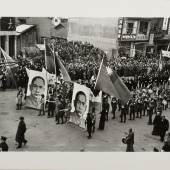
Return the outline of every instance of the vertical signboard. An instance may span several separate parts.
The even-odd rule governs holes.
[[[167,30],[168,22],[168,18],[164,18],[163,21],[162,30],[166,30],[165,31]]]
[[[151,46],[153,44],[154,36],[154,34],[150,34],[149,43]]]

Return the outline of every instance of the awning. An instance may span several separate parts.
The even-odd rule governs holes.
[[[19,25],[16,27],[17,36],[18,35],[19,35],[23,33],[31,28],[35,26],[36,25],[32,25],[23,24]]]

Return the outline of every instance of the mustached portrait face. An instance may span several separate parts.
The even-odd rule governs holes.
[[[35,77],[32,81],[32,82],[30,86],[31,93],[32,97],[34,97],[36,99],[40,99],[42,94],[44,94],[45,90],[45,82],[43,78],[39,77]]]
[[[75,111],[79,117],[83,115],[85,113],[87,105],[86,102],[86,94],[85,96],[84,92],[78,92],[76,96],[74,104],[75,108]]]

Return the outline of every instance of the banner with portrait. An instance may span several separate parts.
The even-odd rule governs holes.
[[[26,99],[25,106],[29,108],[40,109],[41,103],[41,99],[42,95],[44,96],[44,100],[46,100],[47,92],[47,83],[46,74],[43,72],[37,71],[26,69],[28,77],[29,77],[29,82],[28,80]]]
[[[89,92],[92,91],[88,88],[86,86],[75,83],[74,83],[72,99],[71,106],[71,112],[69,122],[70,122],[82,128],[85,128],[85,122],[87,115],[87,114],[89,111],[90,96],[91,93]]]

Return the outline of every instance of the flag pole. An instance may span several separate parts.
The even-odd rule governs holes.
[[[167,51],[169,51],[170,43],[170,41],[167,48]]]
[[[54,44],[52,44],[53,50],[53,54],[54,60],[55,70],[56,80],[57,82],[57,77],[56,64],[55,51]]]
[[[95,84],[94,89],[96,89],[96,85],[101,71],[101,68],[103,64],[104,57],[103,56],[102,61],[100,65],[98,74],[96,80]]]
[[[47,71],[47,62],[46,49],[46,39],[44,38],[43,37],[44,41],[44,46],[45,46],[44,51],[45,61],[45,65]]]

